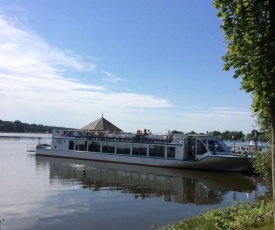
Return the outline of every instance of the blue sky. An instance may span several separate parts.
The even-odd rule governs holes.
[[[217,17],[211,0],[168,0],[117,0],[84,0],[80,1],[56,0],[39,1],[33,0],[0,0],[0,101],[1,105],[0,120],[19,120],[23,122],[76,128],[80,128],[101,117],[102,112],[104,117],[123,130],[134,132],[138,129],[146,128],[159,133],[171,130],[204,132],[217,130],[222,131],[242,131],[246,134],[255,128],[255,122],[251,116],[250,107],[252,100],[250,95],[240,90],[240,79],[232,79],[232,72],[222,72],[223,63],[220,57],[226,53],[226,44],[220,27],[221,21]]]

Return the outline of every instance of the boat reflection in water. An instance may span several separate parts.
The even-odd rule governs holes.
[[[158,197],[162,197],[166,202],[189,203],[193,203],[198,205],[213,204],[217,204],[222,201],[227,193],[232,192],[239,192],[250,193],[256,190],[259,183],[259,178],[247,176],[239,173],[201,171],[164,168],[113,163],[86,161],[70,159],[65,159],[35,156],[37,167],[43,167],[48,166],[50,171],[50,176],[51,182],[66,183],[74,181],[79,183],[82,188],[94,191],[106,190],[119,191],[122,193],[132,193],[134,198],[139,199],[144,199]]]

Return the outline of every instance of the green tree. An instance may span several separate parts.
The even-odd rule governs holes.
[[[8,121],[4,123],[3,126],[3,131],[14,132],[15,130],[14,124],[15,123],[11,122]]]
[[[192,131],[187,134],[198,134],[194,131]]]
[[[0,121],[0,131],[3,131],[4,122],[1,120]]]
[[[257,123],[260,128],[260,141],[263,141],[271,143],[272,136],[271,133],[271,127],[269,121],[266,117],[259,117],[258,115],[257,119]]]
[[[270,127],[272,139],[272,167],[273,203],[275,208],[275,171],[274,167],[275,155],[275,0],[214,0],[214,5],[218,11],[218,15],[223,21],[221,27],[224,33],[227,44],[227,52],[223,57],[224,63],[224,70],[234,69],[233,78],[242,77],[241,89],[252,94],[253,101],[252,108],[256,115],[265,121]]]
[[[221,136],[221,132],[219,131],[214,131],[213,130],[212,135],[217,136]]]
[[[225,140],[231,140],[232,136],[232,134],[231,136],[229,131],[226,131],[222,133],[222,138]]]
[[[14,122],[15,132],[24,132],[24,124],[21,123],[21,121],[17,120]]]
[[[253,139],[253,135],[251,133],[247,133],[246,138],[247,141],[252,141]]]

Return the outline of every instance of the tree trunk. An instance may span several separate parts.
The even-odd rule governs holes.
[[[274,222],[274,230],[275,228],[275,106],[274,103],[271,109],[271,123],[272,141],[271,145],[272,151],[272,179],[273,203]]]
[[[270,108],[271,127],[272,139],[271,147],[272,149],[272,180],[273,202],[274,228],[275,230],[275,100],[273,97],[270,102],[271,107]],[[268,0],[269,2],[270,25],[271,41],[270,43],[271,45],[270,49],[273,57],[273,62],[274,64],[275,47],[274,49],[275,35],[275,0]],[[271,78],[271,90],[275,91],[275,72],[273,71]]]

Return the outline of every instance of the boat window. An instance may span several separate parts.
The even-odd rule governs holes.
[[[204,144],[201,140],[197,140],[197,154],[200,155],[201,155],[207,152],[207,150]]]
[[[212,140],[208,141],[208,146],[209,150],[213,153],[219,152],[223,152],[227,151],[228,152],[230,151],[226,145],[220,140]]]
[[[69,150],[74,150],[74,141],[70,140],[69,143]]]
[[[216,143],[224,150],[221,152],[230,152],[230,151],[226,144],[221,140],[216,140]]]
[[[100,152],[101,144],[101,142],[90,142],[88,145],[88,151],[93,152]]]
[[[105,153],[115,153],[115,143],[105,142],[103,142],[102,145],[102,152]]]
[[[163,157],[164,159],[165,155],[165,146],[151,145],[149,147],[149,156],[152,157]]]
[[[131,145],[132,144],[126,143],[117,143],[117,154],[121,154],[130,155]]]
[[[83,140],[76,140],[75,146],[75,150],[82,151],[87,151],[87,142]]]
[[[175,147],[168,146],[167,149],[167,158],[175,158]]]
[[[132,149],[132,155],[143,156],[147,156],[147,145],[145,144],[133,144]]]

